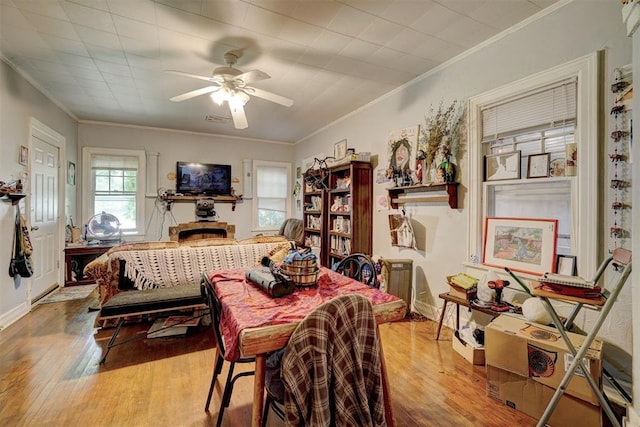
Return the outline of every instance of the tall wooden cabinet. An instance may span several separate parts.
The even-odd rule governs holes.
[[[373,174],[370,162],[354,162],[329,168],[328,172],[315,171],[310,172],[311,176],[305,174],[304,209],[305,243],[309,246],[319,248],[321,265],[329,267],[351,253],[361,252],[370,255],[372,251],[372,218]]]
[[[347,164],[330,168],[329,175],[329,187],[327,200],[328,208],[328,259],[326,265],[330,267],[347,255],[360,252],[371,255],[372,249],[372,207],[373,188],[371,163],[362,162],[352,162]]]

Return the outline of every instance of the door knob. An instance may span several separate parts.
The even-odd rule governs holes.
[[[40,229],[39,228],[38,226],[31,226],[30,230],[32,231],[36,231]]]

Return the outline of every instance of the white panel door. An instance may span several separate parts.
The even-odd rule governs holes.
[[[57,286],[60,275],[60,260],[61,256],[58,249],[59,238],[58,233],[58,179],[59,149],[48,143],[37,135],[33,135],[31,149],[31,198],[30,202],[31,216],[30,222],[32,243],[34,248],[32,257],[34,265],[34,273],[31,283],[31,290],[32,302],[36,300]]]

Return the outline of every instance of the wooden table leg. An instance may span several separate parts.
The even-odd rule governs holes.
[[[385,419],[388,427],[395,427],[396,423],[395,422],[391,400],[390,391],[390,386],[389,386],[385,360],[382,343],[380,339],[379,327],[377,331],[378,336],[379,346],[379,350],[381,369],[383,396],[385,412]]]
[[[252,427],[260,427],[262,423],[262,419],[264,403],[265,367],[266,369],[266,354],[256,354],[254,383],[253,400]]]
[[[443,322],[445,313],[446,312],[446,308],[448,301],[446,300],[444,300],[444,304],[440,315],[438,327],[436,336],[436,340],[440,339],[439,338]]]
[[[458,304],[456,304],[456,331],[459,331],[460,329],[460,305]]]

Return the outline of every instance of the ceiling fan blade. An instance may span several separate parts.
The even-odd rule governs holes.
[[[171,74],[187,77],[203,80],[216,83],[218,82],[222,82],[224,80],[217,76],[205,76],[174,70],[165,70],[166,73]]]
[[[179,102],[201,95],[213,92],[221,88],[217,86],[208,86],[203,88],[192,91],[179,95],[170,98],[171,101],[175,102]]]
[[[246,72],[234,77],[234,80],[240,80],[246,84],[253,83],[251,82],[269,79],[270,75],[262,71],[258,70],[253,70]]]
[[[293,105],[294,101],[288,98],[254,87],[246,87],[242,89],[248,93],[248,94],[276,103],[289,107]]]
[[[248,127],[248,124],[244,109],[242,105],[238,104],[235,105],[229,104],[229,107],[231,112],[234,125],[236,129],[244,129]]]

